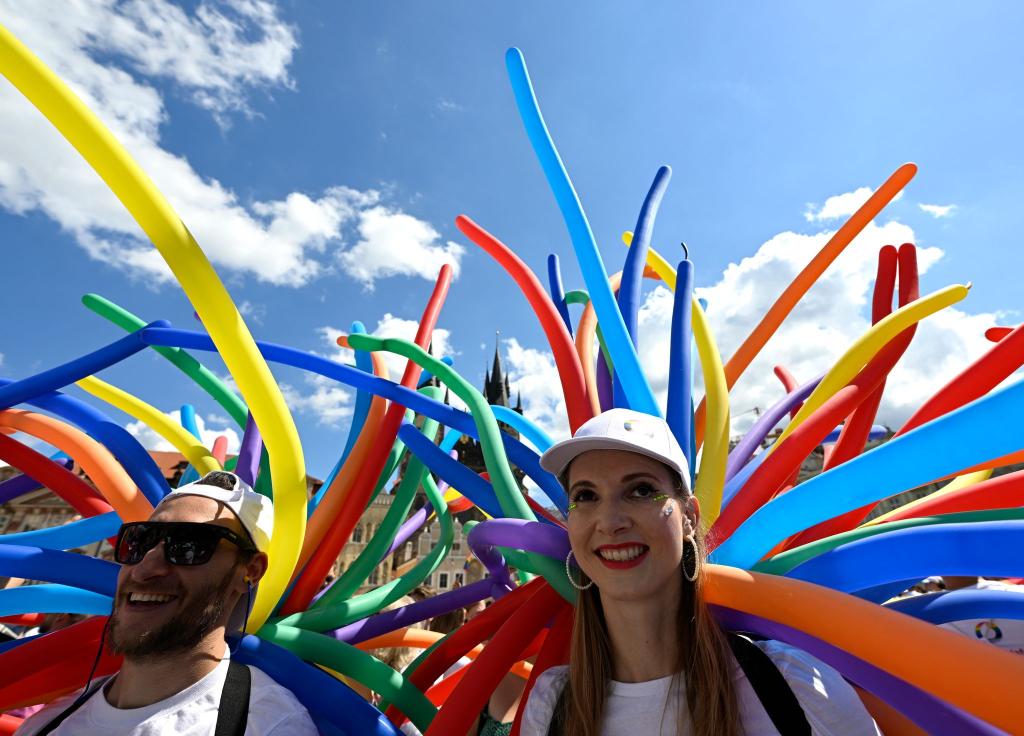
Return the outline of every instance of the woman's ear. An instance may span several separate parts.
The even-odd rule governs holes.
[[[691,525],[693,533],[699,528],[700,522],[700,506],[697,497],[691,494],[685,499],[683,507],[685,516]]]

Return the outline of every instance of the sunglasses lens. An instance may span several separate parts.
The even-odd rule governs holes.
[[[219,536],[211,529],[201,524],[177,528],[168,535],[167,548],[167,558],[172,564],[186,566],[204,564],[209,561],[219,542]]]
[[[147,552],[158,544],[160,540],[159,532],[146,523],[127,524],[119,536],[115,557],[116,561],[121,564],[137,564],[141,562]]]

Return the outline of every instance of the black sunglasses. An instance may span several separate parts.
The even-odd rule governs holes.
[[[205,564],[211,559],[220,541],[226,540],[246,552],[255,552],[256,548],[249,540],[223,526],[196,522],[147,522],[129,523],[122,525],[118,534],[114,554],[115,559],[119,564],[132,565],[140,563],[148,552],[163,541],[165,560],[171,565],[189,566]]]

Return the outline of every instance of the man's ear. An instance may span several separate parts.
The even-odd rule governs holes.
[[[251,583],[254,587],[267,571],[268,563],[268,557],[266,553],[258,552],[243,566],[244,572],[243,583]]]

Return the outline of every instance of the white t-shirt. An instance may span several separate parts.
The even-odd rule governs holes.
[[[103,692],[108,678],[88,700],[52,732],[55,736],[171,736],[208,736],[214,732],[222,690],[230,661],[226,655],[215,669],[191,686],[168,698],[141,708],[119,709],[109,704]],[[279,685],[259,669],[250,666],[251,685],[246,736],[316,736],[318,732],[307,711],[289,690]],[[16,732],[16,736],[32,736],[72,704],[81,691],[53,702],[25,721]]]
[[[1002,619],[965,620],[947,623],[941,626],[977,640],[983,641],[1016,654],[1024,654],[1024,620]],[[999,590],[1024,594],[1024,586],[980,578],[977,584],[966,589]]]
[[[818,736],[879,736],[880,732],[853,689],[838,672],[804,652],[777,641],[754,642],[770,657],[789,685],[803,709],[813,733]],[[692,732],[689,723],[681,733],[678,729],[677,714],[681,705],[685,712],[685,692],[682,675],[675,678],[676,687],[672,688],[673,676],[637,683],[611,682],[602,722],[601,736],[687,736]],[[566,683],[568,667],[553,667],[539,676],[527,702],[521,729],[521,736],[546,736],[555,705]],[[738,664],[734,671],[737,699],[744,736],[778,736],[777,731]]]

